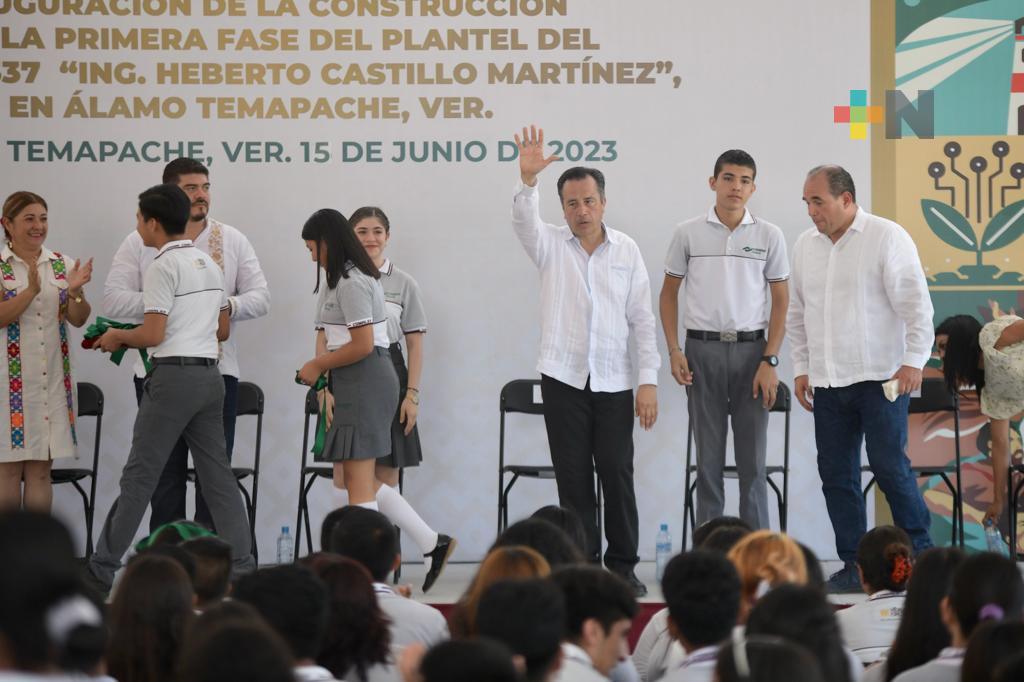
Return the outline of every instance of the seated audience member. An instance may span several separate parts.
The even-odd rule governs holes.
[[[867,669],[864,674],[864,682],[888,682],[904,671],[917,667],[936,657],[950,642],[949,632],[942,623],[939,608],[939,604],[951,588],[953,573],[966,556],[958,548],[931,548],[918,555],[907,587],[902,615],[893,643],[884,659]]]
[[[321,527],[320,542],[321,551],[331,551],[331,539],[334,529],[338,524],[344,518],[355,509],[365,509],[354,505],[347,505],[328,512],[323,519]]]
[[[735,566],[741,582],[741,609],[739,621],[743,623],[757,599],[769,590],[786,583],[805,585],[807,581],[807,569],[804,554],[797,543],[785,534],[767,530],[758,530],[747,535],[730,550],[727,556]]]
[[[579,515],[573,510],[556,505],[547,505],[534,512],[530,518],[544,520],[563,530],[581,554],[585,554],[586,542],[585,531]]]
[[[563,567],[553,573],[551,578],[564,594],[566,606],[566,640],[563,644],[563,660],[556,682],[584,682],[606,680],[613,668],[628,656],[628,633],[638,609],[636,599],[629,584],[621,577],[597,567],[580,565]]]
[[[675,556],[666,566],[662,582],[662,591],[669,610],[668,628],[672,635],[682,645],[687,657],[660,679],[670,682],[712,682],[719,646],[727,640],[737,621],[740,604],[740,582],[734,567],[724,555],[708,550],[699,549]]]
[[[837,618],[846,646],[867,666],[879,660],[892,644],[903,612],[906,586],[911,574],[912,548],[908,535],[902,529],[889,525],[873,528],[864,535],[858,545],[856,561],[862,588],[869,599],[838,611]]]
[[[960,680],[961,667],[967,643],[978,624],[986,620],[1020,619],[1024,608],[1024,582],[1015,562],[1006,557],[987,552],[967,557],[954,572],[951,588],[947,596],[942,599],[939,610],[942,621],[950,635],[950,645],[942,650],[935,659],[904,672],[895,678],[896,682],[956,682]]]
[[[979,625],[971,636],[964,654],[960,682],[990,682],[994,679],[996,671],[1000,666],[1018,653],[1024,650],[1024,623],[1006,621],[1000,622],[988,621]]]
[[[485,590],[478,603],[476,622],[479,636],[501,642],[511,649],[524,673],[524,682],[549,682],[554,680],[561,661],[561,644],[565,634],[565,601],[560,589],[547,579],[517,579],[496,582]]]
[[[82,586],[74,594],[70,595],[50,609],[47,615],[47,634],[56,652],[57,668],[76,679],[103,682],[117,682],[106,674],[106,654],[108,635],[106,619],[106,605],[99,596]]]
[[[371,574],[378,604],[390,621],[391,647],[397,658],[402,648],[417,641],[429,647],[449,638],[447,621],[438,609],[397,594],[385,581],[401,560],[396,532],[392,523],[380,512],[356,506],[347,506],[348,513],[336,517],[328,545],[331,552],[351,559],[363,565]]]
[[[233,596],[235,600],[251,605],[287,645],[294,663],[294,674],[297,680],[329,680],[334,679],[329,671],[316,664],[316,656],[320,653],[327,625],[328,611],[327,591],[321,580],[306,566],[287,564],[259,570],[241,577],[236,584]]]
[[[737,636],[733,641],[722,646],[719,651],[715,672],[717,682],[833,682],[822,674],[818,662],[804,646],[775,637],[749,637]]]
[[[110,631],[107,654],[108,673],[119,682],[163,682],[175,679],[176,666],[186,632],[193,621],[195,599],[191,581],[180,563],[168,557],[155,554],[144,554],[134,558],[128,565],[118,586],[109,610]]]
[[[520,678],[512,660],[512,652],[504,645],[489,639],[480,638],[472,640],[447,641],[433,647],[423,657],[420,663],[418,682],[519,682]]]
[[[798,542],[800,548],[805,560],[805,566],[807,570],[807,586],[826,592],[827,590],[825,578],[821,563],[816,554],[809,547],[802,543]]]
[[[180,545],[167,543],[152,545],[140,551],[128,560],[128,564],[144,556],[160,556],[170,559],[178,564],[186,573],[189,578],[190,582],[194,583],[196,575],[196,563],[194,557],[185,550]]]
[[[746,626],[746,634],[750,636],[776,636],[803,646],[814,655],[825,678],[831,682],[859,681],[863,669],[859,662],[844,649],[833,606],[829,603],[824,592],[804,585],[784,584],[772,589],[761,598],[750,612]]]
[[[293,682],[305,679],[297,676],[287,647],[278,635],[260,620],[244,620],[234,617],[222,620],[191,634],[182,652],[178,682],[225,682],[229,681],[262,682]],[[219,607],[215,607],[198,618],[200,624],[209,613],[216,614]]]
[[[476,574],[464,593],[453,608],[449,617],[449,626],[453,638],[470,638],[476,636],[476,611],[478,602],[484,591],[497,581],[520,578],[541,578],[550,575],[550,569],[546,560],[537,552],[525,546],[504,546],[492,549],[481,563]]]
[[[742,527],[729,525],[731,526],[719,526],[707,536],[702,543],[693,547],[714,551],[726,555],[731,548],[752,531]]]
[[[694,549],[699,548],[706,548],[707,540],[712,534],[722,528],[737,528],[749,533],[754,530],[747,522],[740,518],[735,516],[721,516],[708,520],[693,530],[692,539]]]
[[[992,682],[1018,682],[1024,679],[1024,652],[1020,652],[1002,661],[996,668]]]
[[[329,613],[325,635],[316,661],[336,677],[351,682],[381,682],[397,679],[398,672],[391,653],[388,621],[377,600],[369,571],[355,560],[330,553],[318,553],[303,560],[322,581],[327,589]]]
[[[226,598],[230,590],[230,579],[232,564],[231,545],[216,537],[202,537],[184,542],[182,547],[195,561],[195,576],[193,584],[197,600],[197,609],[203,611]]]
[[[529,518],[517,522],[511,525],[500,534],[492,545],[489,552],[499,547],[520,546],[529,547],[543,556],[552,570],[562,566],[579,564],[585,562],[585,557],[572,540],[563,530],[548,521],[538,518]]]

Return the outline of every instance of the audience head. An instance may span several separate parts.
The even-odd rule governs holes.
[[[106,605],[99,596],[83,587],[49,608],[46,615],[48,641],[55,650],[57,669],[79,676],[91,677],[99,675],[102,670],[108,641],[108,630],[106,622]]]
[[[1015,654],[1024,651],[1024,622],[1008,622],[986,621],[976,627],[970,638],[961,668],[961,682],[989,682],[995,677],[995,672],[1000,665],[1010,660]]]
[[[740,605],[740,581],[735,569],[724,555],[705,549],[697,549],[673,557],[666,566],[662,582],[662,590],[669,612],[669,629],[688,651],[717,644],[726,639],[737,621]]]
[[[582,522],[578,514],[573,510],[556,505],[547,505],[534,512],[530,518],[544,520],[563,530],[581,554],[586,554],[586,536]]]
[[[390,639],[389,622],[380,608],[369,571],[354,559],[326,553],[312,555],[304,560],[323,582],[327,590],[328,619],[326,633],[317,663],[331,671],[335,677],[353,682],[365,680],[367,670],[373,665],[387,663],[390,653]]]
[[[144,556],[162,556],[171,559],[181,566],[188,576],[190,581],[194,583],[197,569],[195,558],[180,546],[172,544],[157,544],[149,547],[141,551],[129,559],[128,565]]]
[[[516,682],[520,679],[512,660],[512,654],[504,644],[487,639],[480,638],[471,640],[456,640],[443,642],[430,649],[424,656],[420,664],[420,673],[424,682]]]
[[[476,619],[478,635],[501,642],[510,648],[515,655],[522,658],[526,682],[542,682],[548,678],[560,659],[560,647],[565,635],[566,607],[561,590],[548,579],[501,580],[486,588],[479,601]]]
[[[994,553],[984,552],[966,558],[954,573],[951,588],[940,609],[943,621],[949,631],[954,646],[965,646],[977,625],[984,620],[1020,619],[1024,610],[1024,582],[1015,561]]]
[[[797,543],[785,534],[767,530],[759,530],[751,533],[738,542],[728,553],[728,558],[735,566],[741,582],[741,620],[745,620],[746,615],[760,594],[766,590],[787,583],[802,585],[807,583],[807,570],[804,555]]]
[[[342,508],[349,511],[336,517],[328,544],[330,551],[336,554],[351,558],[366,567],[375,582],[385,582],[389,573],[394,570],[400,560],[397,535],[393,524],[386,516],[377,511],[352,505]],[[323,528],[328,528],[326,519]]]
[[[233,593],[233,599],[252,605],[271,628],[287,643],[296,662],[311,661],[319,654],[326,628],[328,615],[327,592],[324,585],[310,569],[302,565],[288,564],[271,568],[261,569],[243,576],[238,580]]]
[[[694,548],[698,548],[717,552],[725,555],[742,539],[748,535],[751,531],[740,526],[722,526],[712,531],[700,544],[694,544]]]
[[[198,607],[204,608],[225,598],[230,590],[230,580],[232,565],[232,550],[231,545],[217,537],[200,537],[186,542],[181,546],[195,561],[195,577],[193,581]]]
[[[822,674],[818,663],[805,647],[776,637],[752,636],[745,638],[741,636],[720,648],[716,665],[716,679],[720,682],[780,682],[833,682]]]
[[[738,528],[744,530],[748,533],[753,531],[751,526],[741,518],[733,516],[719,516],[703,523],[693,530],[693,548],[703,548],[705,543],[711,534],[722,528]]]
[[[797,542],[800,549],[803,554],[807,571],[807,586],[826,592],[826,581],[820,561],[817,556],[807,545]]]
[[[912,570],[912,546],[908,535],[900,528],[889,525],[874,527],[864,535],[858,545],[856,560],[860,573],[864,591],[869,595],[882,590],[897,591],[904,591]]]
[[[476,613],[479,601],[485,590],[498,581],[513,579],[540,578],[548,576],[551,572],[548,563],[537,551],[525,546],[503,546],[494,548],[490,551],[481,563],[476,574],[457,604],[451,625],[453,635],[460,637],[470,637],[476,635]]]
[[[294,682],[295,678],[292,660],[286,645],[261,619],[246,620],[236,617],[220,618],[219,606],[202,615],[197,622],[201,624],[208,615],[215,617],[215,622],[191,633],[183,650],[177,680],[181,682],[223,682],[227,680],[244,680],[248,682]]]
[[[562,566],[583,563],[584,555],[564,531],[548,521],[537,518],[520,520],[507,528],[497,537],[490,551],[500,547],[513,546],[524,546],[532,548],[543,556],[552,569]]]
[[[324,518],[321,526],[320,543],[321,551],[331,551],[331,539],[333,531],[337,524],[348,515],[356,510],[373,511],[356,505],[347,505],[331,510]]]
[[[194,617],[194,595],[191,581],[181,564],[169,557],[149,554],[136,557],[127,567],[115,593],[109,612],[110,634],[107,659],[109,674],[120,682],[158,682],[172,679],[186,632]]]
[[[567,640],[586,651],[598,672],[606,676],[619,660],[629,655],[627,639],[632,620],[638,609],[635,597],[630,587],[623,578],[598,567],[581,565],[563,567],[552,574],[552,579],[565,595],[567,617],[566,622]]]
[[[746,627],[747,634],[777,636],[803,646],[816,657],[824,677],[831,682],[843,682],[849,679],[849,663],[843,645],[842,638],[833,608],[822,591],[805,585],[783,584],[771,590],[759,600],[750,613]]]
[[[891,680],[900,673],[923,664],[936,657],[941,650],[950,645],[950,636],[941,619],[939,605],[951,587],[953,573],[966,556],[958,548],[931,548],[921,553],[917,558],[907,588],[902,615],[893,644],[886,658],[886,681]]]
[[[1020,652],[1005,659],[995,668],[995,672],[993,678],[994,682],[1018,682],[1024,678],[1024,652]]]

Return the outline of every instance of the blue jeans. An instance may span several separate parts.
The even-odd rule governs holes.
[[[816,388],[814,394],[814,416],[818,466],[829,515],[834,529],[839,558],[845,562],[854,562],[859,541],[866,531],[866,512],[861,480],[861,443],[865,442],[869,465],[891,508],[895,524],[909,534],[915,554],[933,545],[929,534],[930,516],[906,454],[909,395],[902,395],[894,403],[886,399],[880,381],[867,381],[840,388]]]

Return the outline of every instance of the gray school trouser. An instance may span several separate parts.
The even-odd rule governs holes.
[[[247,517],[226,453],[222,416],[224,384],[217,366],[159,364],[146,380],[134,427],[131,451],[120,478],[120,493],[105,521],[89,565],[91,572],[109,586],[138,529],[171,451],[180,436],[184,438],[192,454],[198,476],[203,482],[203,492],[219,535],[232,546],[235,572],[255,569]]]
[[[685,354],[693,375],[693,385],[687,388],[689,417],[693,426],[696,449],[696,520],[698,525],[723,514],[725,501],[723,471],[725,464],[727,436],[727,421],[731,419],[740,493],[739,508],[741,518],[756,529],[769,527],[765,466],[768,413],[760,398],[753,398],[753,381],[766,345],[766,340],[743,342],[705,341],[688,337],[685,348]]]

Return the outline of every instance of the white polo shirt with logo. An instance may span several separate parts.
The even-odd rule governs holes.
[[[780,228],[745,211],[742,221],[733,231],[720,222],[713,205],[706,214],[683,222],[677,228],[667,253],[665,273],[669,276],[686,279],[683,324],[686,329],[717,332],[730,331],[753,331],[767,329],[770,317],[770,283],[788,280],[789,264],[784,236]]]

